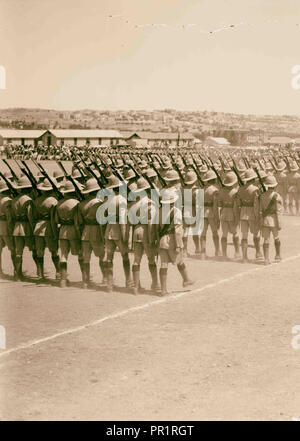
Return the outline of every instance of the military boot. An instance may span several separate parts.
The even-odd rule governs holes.
[[[241,255],[240,254],[240,250],[239,237],[235,236],[234,238],[233,236],[234,251],[235,249],[234,258],[236,259],[240,259]]]
[[[67,284],[67,262],[60,262],[60,286],[61,288],[65,288]]]
[[[149,268],[152,280],[151,289],[153,291],[159,291],[160,287],[158,281],[158,275],[157,266],[154,262],[154,264],[149,264]]]
[[[185,263],[180,263],[182,264],[178,264],[177,267],[182,277],[183,281],[183,287],[190,286],[194,284],[196,282],[192,280],[188,277],[186,266]]]
[[[167,290],[167,275],[168,269],[166,268],[160,268],[159,275],[160,275],[161,291],[160,296],[164,296],[168,294],[169,294]]]
[[[280,253],[281,243],[279,238],[278,238],[274,241],[276,253],[275,257],[275,261],[277,262],[281,261],[281,255]]]

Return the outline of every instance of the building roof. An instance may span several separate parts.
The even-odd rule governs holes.
[[[206,141],[212,141],[216,143],[216,144],[223,145],[230,145],[229,141],[225,138],[219,137],[210,137],[210,136],[206,138]]]
[[[129,139],[134,135],[138,135],[141,139],[154,140],[177,140],[179,136],[180,141],[181,140],[193,140],[194,136],[191,134],[187,133],[169,132],[153,132],[141,131],[137,131],[135,132],[131,132],[131,135],[127,133],[126,135],[128,140]]]
[[[292,138],[283,136],[272,136],[274,137],[270,137],[267,139],[267,143],[274,144],[285,144],[292,143],[294,140]]]
[[[28,139],[32,139],[39,138],[48,131],[46,130],[28,130],[8,129],[0,129],[0,136],[4,138],[11,139],[22,139],[20,138]]]
[[[89,129],[51,129],[50,131],[55,137],[60,138],[115,138],[122,139],[123,135],[117,130],[111,130]]]

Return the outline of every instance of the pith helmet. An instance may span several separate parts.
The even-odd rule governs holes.
[[[208,182],[208,181],[216,179],[217,177],[216,172],[215,174],[214,170],[211,169],[207,171],[202,179],[204,182]]]
[[[236,184],[238,180],[236,174],[233,172],[231,171],[227,173],[226,174],[223,180],[223,185],[227,187],[230,187]]]
[[[38,184],[37,188],[40,190],[45,191],[52,191],[53,189],[51,182],[46,178],[39,184]],[[55,178],[52,179],[55,180]]]
[[[276,179],[273,175],[269,175],[265,178],[264,183],[264,185],[269,188],[273,188],[277,186],[278,184]]]
[[[247,169],[244,174],[243,180],[246,182],[257,178],[257,176],[254,170],[250,168],[251,169]]]
[[[4,181],[0,181],[0,193],[4,192],[4,191],[8,190],[8,188],[5,182]]]
[[[178,191],[175,190],[177,189],[166,189],[166,188],[161,191],[161,204],[165,204],[169,203],[170,204],[176,202],[179,197]]]
[[[64,194],[75,192],[75,188],[72,182],[67,180],[64,184],[65,185],[61,186],[60,191]]]
[[[145,178],[141,177],[136,181],[137,187],[135,191],[136,193],[139,192],[143,191],[150,188],[150,185]]]
[[[176,181],[180,180],[180,178],[178,172],[172,169],[170,170],[168,170],[164,178],[167,181]]]
[[[116,188],[121,186],[121,181],[114,175],[110,175],[108,178],[108,183],[106,188],[111,189]]]
[[[195,172],[192,169],[185,174],[184,180],[184,184],[186,185],[190,185],[194,184],[197,180],[197,176]]]
[[[146,174],[148,178],[152,178],[157,176],[157,174],[154,169],[150,168],[149,168],[145,171],[145,175]]]
[[[30,188],[32,187],[31,183],[27,177],[26,176],[22,176],[22,177],[18,179],[15,186],[17,189],[21,189]]]
[[[82,191],[83,194],[87,194],[92,192],[100,190],[100,187],[96,179],[95,178],[91,178],[87,180]]]

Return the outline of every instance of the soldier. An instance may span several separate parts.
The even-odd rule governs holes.
[[[223,187],[220,191],[218,200],[218,204],[220,208],[220,217],[222,233],[221,243],[222,253],[223,258],[226,260],[228,259],[227,252],[227,243],[228,233],[232,233],[234,247],[235,251],[234,258],[239,260],[240,256],[239,243],[239,238],[237,234],[238,220],[237,191],[238,192],[237,184],[238,180],[236,174],[231,171],[226,173],[223,177]]]
[[[108,220],[105,232],[105,255],[104,259],[107,281],[108,292],[112,292],[113,288],[113,260],[115,251],[117,246],[122,256],[123,266],[126,282],[126,288],[132,288],[132,281],[130,267],[130,262],[128,252],[129,228],[127,221],[127,201],[123,194],[121,189],[122,183],[115,175],[111,175],[108,179],[108,183],[106,188],[112,191],[107,204],[106,202],[102,205],[108,207]],[[97,221],[104,222],[101,218]]]
[[[15,187],[19,194],[11,201],[11,214],[12,218],[11,220],[13,227],[13,235],[15,250],[15,267],[16,275],[15,273],[16,280],[23,280],[24,276],[22,271],[23,255],[24,248],[27,247],[32,253],[33,260],[38,268],[37,254],[34,245],[33,228],[34,230],[33,205],[33,200],[29,195],[32,190],[32,186],[27,177],[23,176],[16,182]]]
[[[11,211],[11,205],[12,199],[10,195],[10,191],[6,185],[2,180],[0,183],[0,278],[3,274],[2,265],[2,251],[5,246],[9,249],[14,268],[15,268],[15,251],[13,239],[12,234]]]
[[[253,169],[247,169],[244,174],[243,178],[244,186],[240,187],[237,194],[237,200],[239,211],[239,219],[241,222],[242,242],[241,240],[242,256],[242,262],[244,263],[248,261],[248,256],[247,252],[248,246],[248,232],[252,233],[256,252],[256,259],[263,258],[260,249],[260,236],[259,238],[260,228],[257,209],[257,204],[259,189],[255,184],[256,174]]]
[[[278,262],[281,260],[280,250],[281,244],[279,237],[279,232],[281,229],[280,215],[282,211],[283,202],[281,196],[275,189],[278,184],[275,177],[271,175],[268,175],[265,180],[264,184],[267,190],[267,191],[260,195],[259,202],[259,211],[261,222],[262,232],[262,236],[264,240],[263,247],[265,265],[270,264],[269,253],[270,236],[272,232],[276,252],[275,261]]]
[[[85,195],[85,199],[78,204],[75,219],[75,224],[79,232],[81,238],[82,244],[83,270],[83,278],[82,287],[87,288],[90,283],[90,262],[92,251],[95,255],[99,260],[99,265],[103,278],[103,283],[106,284],[106,277],[104,261],[104,226],[99,224],[96,217],[97,211],[103,201],[96,195],[100,191],[100,186],[95,178],[91,178],[86,182],[81,194]]]
[[[133,227],[133,240],[134,262],[132,267],[134,286],[133,292],[136,296],[140,288],[140,265],[144,252],[148,259],[148,265],[152,281],[151,289],[154,291],[159,291],[158,276],[156,261],[157,247],[157,235],[155,218],[157,214],[157,209],[158,207],[155,202],[150,196],[150,184],[142,177],[136,181],[137,187],[134,191],[135,196],[139,196],[139,200],[129,209],[129,221]]]
[[[289,210],[290,214],[294,214],[294,207],[295,205],[296,213],[299,213],[299,200],[298,191],[300,175],[298,171],[299,169],[298,164],[294,161],[290,164],[289,169],[289,171],[287,177],[287,186],[288,200]]]
[[[51,254],[52,261],[55,267],[57,280],[59,277],[59,269],[58,242],[54,235],[52,228],[51,221],[52,212],[58,201],[54,194],[52,185],[48,179],[44,179],[44,181],[37,185],[37,189],[41,191],[41,195],[35,199],[33,206],[33,215],[35,223],[34,232],[33,232],[37,257],[37,269],[38,277],[42,280],[45,278],[44,273],[44,258],[45,248],[48,248]]]
[[[167,287],[167,279],[168,265],[169,263],[176,264],[179,271],[182,277],[184,287],[192,285],[194,282],[188,276],[186,266],[183,259],[183,234],[182,211],[175,204],[179,197],[180,191],[174,188],[172,189],[163,189],[162,192],[161,206],[159,212],[159,227],[158,231],[159,239],[159,252],[161,263],[160,273],[161,291],[161,295],[163,296],[168,294]]]
[[[185,203],[184,210],[184,220],[183,249],[183,253],[184,257],[188,256],[188,238],[191,233],[194,225],[190,224],[192,223],[187,224],[186,220],[193,218],[193,211],[195,210],[196,202],[196,190],[198,189],[197,182],[197,176],[195,172],[190,168],[185,175],[184,180],[184,188],[182,189],[192,190],[192,200],[190,205]],[[200,254],[200,236],[192,233],[193,240],[195,247],[195,254]]]
[[[82,259],[80,235],[75,227],[74,222],[75,215],[79,201],[76,196],[76,191],[72,182],[67,181],[60,189],[64,197],[57,204],[53,212],[51,223],[54,234],[59,240],[60,266],[60,287],[65,289],[67,281],[67,262],[70,251],[72,255],[77,256],[81,271],[83,274],[83,263]]]
[[[201,258],[202,260],[206,258],[206,239],[208,228],[210,227],[212,232],[214,245],[215,249],[215,255],[217,258],[220,254],[220,250],[219,239],[218,231],[220,227],[220,222],[218,204],[218,199],[219,189],[217,185],[217,177],[215,172],[210,169],[205,174],[202,179],[205,185],[204,190],[204,227],[202,233],[200,237],[201,247]]]

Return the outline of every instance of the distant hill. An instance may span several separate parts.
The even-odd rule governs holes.
[[[0,127],[4,128],[43,129],[49,128],[90,129],[96,128],[103,129],[117,129],[124,132],[137,131],[155,131],[190,132],[199,137],[210,135],[221,136],[226,130],[241,134],[245,133],[250,134],[271,135],[300,137],[300,116],[280,115],[251,115],[204,111],[180,111],[173,109],[155,110],[151,111],[141,110],[121,110],[117,111],[101,110],[92,110],[60,111],[49,109],[21,108],[11,108],[9,109],[0,109]]]

